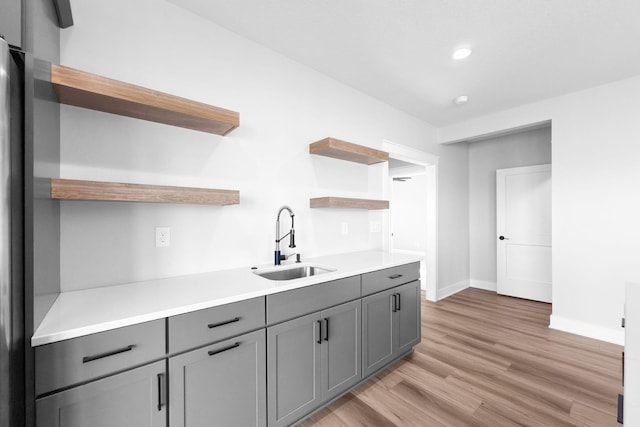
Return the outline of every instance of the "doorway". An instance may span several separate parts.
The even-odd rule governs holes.
[[[438,157],[412,148],[385,141],[384,148],[389,154],[389,158],[385,187],[390,206],[388,219],[385,223],[384,235],[385,239],[384,246],[387,251],[391,252],[412,254],[421,257],[421,286],[426,292],[426,300],[437,301],[437,179]]]

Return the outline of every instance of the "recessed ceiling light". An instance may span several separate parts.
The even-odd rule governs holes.
[[[457,105],[461,105],[467,103],[468,101],[468,96],[466,95],[463,95],[459,96],[454,99],[454,103]]]
[[[452,56],[454,60],[461,60],[467,58],[472,52],[471,48],[466,47],[462,47],[455,50]]]

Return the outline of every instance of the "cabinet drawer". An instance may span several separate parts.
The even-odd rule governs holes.
[[[181,315],[169,317],[169,352],[173,354],[190,349],[202,346],[256,329],[265,325],[265,302],[264,297],[260,297],[215,307]]]
[[[35,351],[36,393],[38,395],[136,366],[165,356],[165,319],[153,321],[36,347]]]
[[[402,265],[368,273],[362,275],[362,294],[363,296],[372,294],[378,292],[400,285],[419,279],[419,262]]]
[[[274,294],[267,296],[267,324],[273,324],[277,323],[327,308],[349,301],[360,298],[361,294],[361,284],[360,275],[346,278]]]

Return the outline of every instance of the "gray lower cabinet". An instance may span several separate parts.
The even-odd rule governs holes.
[[[268,408],[269,426],[287,426],[318,406],[321,401],[321,385],[320,381],[321,369],[321,314],[317,312],[267,328]]]
[[[269,426],[288,426],[332,398],[347,390],[361,379],[360,347],[361,337],[361,301],[357,300],[279,324],[267,329],[268,367],[268,400]]]
[[[38,399],[36,403],[36,426],[43,427],[167,427],[166,384],[166,361],[160,361],[101,379]]]
[[[266,426],[266,374],[265,329],[250,333],[169,358],[170,384],[170,427],[229,426]]]
[[[415,281],[396,288],[397,298],[397,309],[395,313],[397,321],[397,342],[396,353],[398,356],[408,351],[421,341],[421,305],[419,281]]]
[[[212,308],[46,345],[36,348],[36,423],[37,427],[175,427],[236,426],[274,427],[291,425],[332,399],[349,390],[363,379],[406,353],[420,341],[420,288],[417,280],[398,286],[397,280],[412,280],[416,275],[417,264],[391,268],[366,275],[367,292],[380,291],[361,298],[360,276],[332,281],[324,288],[318,285]],[[265,315],[271,325],[265,329]],[[170,338],[166,342],[166,323]]]
[[[371,295],[362,299],[362,365],[363,375],[367,376],[375,372],[399,356],[408,351],[416,344],[420,342],[420,295],[419,280],[401,286]]]
[[[340,394],[362,379],[361,366],[361,301],[357,300],[328,309],[321,312],[323,337],[322,352],[322,400],[326,401]]]
[[[392,361],[394,354],[394,341],[395,335],[393,331],[394,324],[393,297],[395,293],[395,289],[385,291],[362,298],[362,365],[363,375],[367,376]]]

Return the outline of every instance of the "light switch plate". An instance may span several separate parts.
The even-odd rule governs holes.
[[[346,222],[342,222],[341,225],[341,234],[343,235],[347,235],[349,231],[348,223]]]

